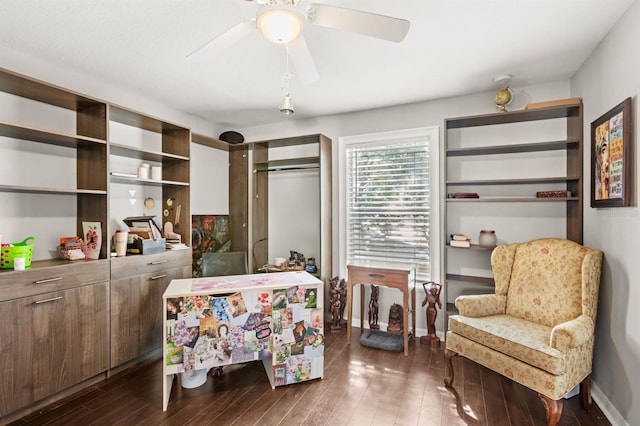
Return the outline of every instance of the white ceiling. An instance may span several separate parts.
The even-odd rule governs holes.
[[[323,0],[316,1],[411,20],[410,32],[402,43],[395,43],[309,24],[304,27],[304,35],[319,72],[320,81],[302,86],[295,78],[290,85],[296,113],[292,117],[279,114],[281,76],[285,70],[285,47],[268,42],[258,31],[204,63],[195,63],[185,58],[189,53],[241,21],[254,17],[258,7],[255,2],[244,0],[0,0],[0,68],[3,49],[10,49],[95,76],[99,79],[149,96],[183,111],[231,128],[429,100],[494,89],[493,77],[502,74],[513,74],[513,87],[567,78],[573,74],[634,0]]]

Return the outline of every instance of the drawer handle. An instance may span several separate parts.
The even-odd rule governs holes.
[[[35,281],[35,284],[41,284],[53,282],[62,280],[64,278],[62,277],[55,277],[57,278],[52,278]]]
[[[57,296],[59,297],[55,297],[47,299],[36,301],[33,303],[36,304],[36,305],[41,304],[57,301],[62,299],[62,296]]]
[[[167,262],[167,260],[162,260],[158,261],[150,262],[149,265],[157,265],[162,264]]]
[[[167,277],[167,274],[161,274],[163,275],[154,276],[149,279],[154,280],[155,280]]]
[[[369,274],[369,277],[373,278],[377,278],[381,279],[384,278],[384,274],[380,274],[372,273],[373,274]]]

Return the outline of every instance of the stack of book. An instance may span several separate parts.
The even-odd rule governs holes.
[[[471,245],[471,240],[466,235],[462,234],[451,234],[450,239],[450,246],[455,247],[470,247]]]
[[[478,193],[466,192],[457,192],[455,193],[449,194],[449,198],[479,198],[479,194]]]
[[[536,193],[536,197],[539,198],[564,198],[571,197],[571,191],[565,190],[557,190],[555,191],[539,191]]]

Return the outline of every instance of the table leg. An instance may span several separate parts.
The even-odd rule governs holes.
[[[351,336],[352,318],[352,314],[353,308],[352,310],[353,294],[353,286],[351,280],[349,280],[347,286],[347,303],[348,315],[346,327],[347,327],[347,344],[351,344]]]
[[[360,328],[361,334],[364,329],[364,296],[365,288],[364,284],[360,284],[359,286],[360,294]]]
[[[411,296],[412,316],[412,330],[411,330],[415,338],[416,330],[416,293],[415,284],[411,292]]]
[[[408,357],[408,334],[409,330],[408,313],[409,306],[408,299],[408,287],[402,290],[403,296],[403,320],[404,328],[403,332],[404,342],[404,355]]]

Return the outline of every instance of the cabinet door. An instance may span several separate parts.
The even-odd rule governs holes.
[[[163,321],[162,296],[171,280],[191,277],[191,265],[182,267],[111,281],[111,367],[117,366],[144,354],[160,348],[162,344],[162,325]]]
[[[3,379],[0,383],[0,416],[16,410],[28,404],[46,397],[106,370],[108,366],[107,282],[0,303],[0,316],[4,323],[0,330],[0,369],[3,373]]]

